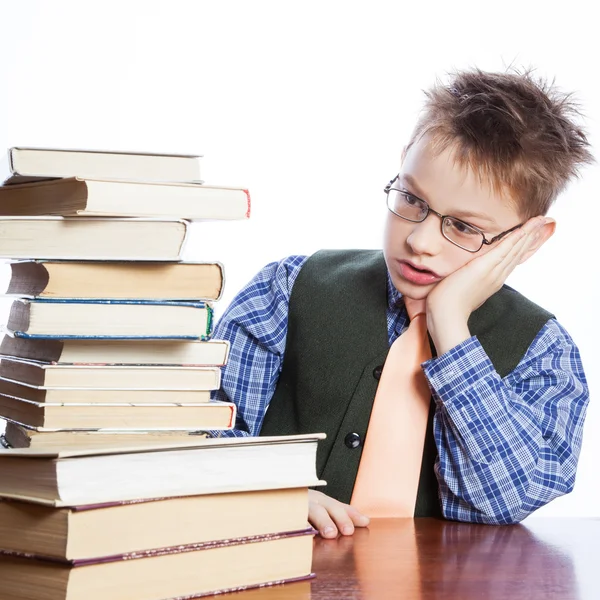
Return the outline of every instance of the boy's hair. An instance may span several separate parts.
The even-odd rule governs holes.
[[[471,170],[483,180],[490,182],[495,193],[508,193],[524,219],[547,213],[551,205],[570,179],[578,175],[580,166],[594,161],[584,130],[576,124],[580,112],[571,95],[560,92],[554,85],[533,77],[531,71],[496,73],[475,69],[453,73],[446,85],[438,81],[426,94],[427,100],[407,148],[423,135],[431,135],[431,149],[435,154],[450,147],[458,164]]]

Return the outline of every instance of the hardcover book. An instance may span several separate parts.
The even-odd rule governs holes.
[[[63,450],[132,446],[164,442],[174,442],[190,440],[190,436],[201,437],[208,437],[206,432],[191,430],[152,430],[116,431],[110,430],[82,431],[72,430],[52,432],[39,431],[8,421],[6,424],[3,439],[7,448],[31,448],[39,450]]]
[[[325,438],[325,434],[306,434],[294,436],[225,437],[147,444],[124,448],[115,447],[74,450],[56,450],[10,449],[0,452],[0,496],[58,506],[70,506],[153,498],[307,487],[323,484],[316,475],[316,454],[318,441]]]
[[[64,259],[87,260],[177,261],[181,259],[188,231],[188,222],[184,220],[167,220],[143,218],[94,218],[49,216],[41,217],[18,217],[2,216],[0,220],[0,258],[17,259]]]
[[[181,497],[57,508],[38,504],[9,500],[0,500],[0,548],[27,554],[37,554],[66,560],[79,560],[88,558],[138,552],[146,550],[305,529],[308,525],[308,488],[293,488]]]
[[[8,332],[16,337],[64,338],[107,338],[128,339],[137,338],[156,339],[160,338],[175,339],[207,339],[212,331],[212,306],[204,302],[187,302],[144,300],[101,300],[59,299],[42,298],[31,300],[19,298],[12,302],[6,327]]]
[[[229,402],[212,401],[177,403],[173,400],[169,403],[144,402],[144,396],[136,403],[117,402],[105,403],[98,402],[90,403],[56,403],[31,401],[0,394],[0,416],[8,420],[42,431],[52,431],[72,429],[87,430],[107,429],[129,431],[139,429],[223,430],[232,428],[235,423],[236,405]],[[188,392],[168,393],[173,398]],[[152,391],[143,393],[151,396]]]
[[[291,581],[298,581],[311,577],[312,552],[314,529],[308,528],[298,531],[161,549],[153,551],[81,561],[59,561],[37,556],[21,556],[6,552],[0,554],[0,577],[3,599],[10,600],[156,600],[194,598],[204,595],[233,591]]]
[[[133,388],[125,389],[70,387],[46,387],[24,384],[11,380],[0,378],[0,395],[7,396],[15,399],[42,404],[66,404],[70,405],[81,404],[193,404],[208,402],[210,398],[210,391],[206,390],[182,389],[177,390],[163,389],[137,389]],[[141,385],[139,381],[132,380],[129,385]]]
[[[176,366],[158,365],[69,365],[4,357],[0,357],[0,393],[6,393],[1,386],[1,382],[10,382],[48,392],[55,390],[122,390],[145,391],[155,390],[172,391],[197,391],[219,389],[221,370],[217,367]]]
[[[192,220],[225,220],[250,218],[250,196],[248,190],[241,188],[209,186],[192,183],[152,183],[143,181],[105,180],[67,178],[18,185],[0,186],[0,214],[28,216],[42,215],[134,217],[171,217]]]
[[[73,177],[119,179],[137,179],[151,181],[200,181],[200,156],[192,155],[93,150],[21,147],[9,148],[0,173],[0,177],[4,178],[4,184],[20,183],[53,178]]]
[[[23,297],[105,299],[210,300],[219,300],[223,290],[224,276],[222,263],[163,262],[89,261],[54,261],[30,260],[10,263],[11,275],[5,294]]]
[[[100,363],[110,365],[154,364],[171,365],[223,366],[228,361],[229,342],[221,340],[198,341],[194,340],[153,340],[151,344],[139,339],[129,340],[50,339],[22,338],[5,335],[0,344],[0,355],[21,358],[45,361],[62,364],[95,364]]]

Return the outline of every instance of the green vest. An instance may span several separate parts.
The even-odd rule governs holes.
[[[360,250],[344,251],[319,251],[305,262],[294,284],[290,300],[288,329],[283,367],[276,389],[265,416],[260,435],[280,435],[325,432],[328,438],[320,441],[317,456],[317,474],[327,482],[325,493],[345,503],[350,502],[380,373],[389,348],[387,321],[387,270],[381,251]],[[542,327],[553,316],[505,285],[470,316],[468,323],[471,334],[476,335],[500,376],[504,377],[515,368]],[[424,450],[415,516],[437,516],[441,514],[434,468],[437,452],[434,440],[432,422],[435,406],[432,400]]]

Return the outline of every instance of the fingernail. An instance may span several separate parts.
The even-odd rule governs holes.
[[[348,525],[342,528],[342,533],[345,535],[350,535],[353,533],[354,529],[352,526]]]
[[[336,533],[336,531],[334,527],[330,526],[323,528],[322,532],[321,532],[324,537],[328,537],[331,536]]]

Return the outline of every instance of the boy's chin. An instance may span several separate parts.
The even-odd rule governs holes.
[[[415,300],[424,300],[430,294],[437,284],[437,283],[425,286],[421,286],[411,285],[404,281],[394,282],[395,287],[402,295]]]

